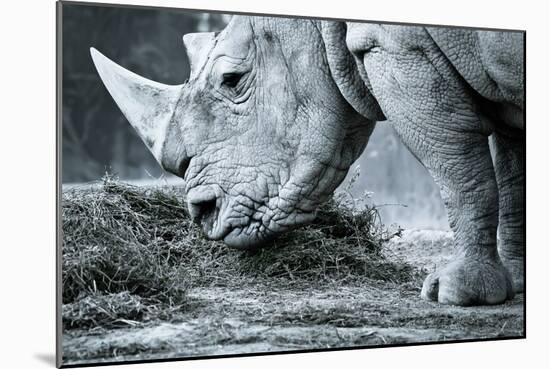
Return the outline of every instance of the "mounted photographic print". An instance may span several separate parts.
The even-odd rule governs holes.
[[[355,20],[319,19],[287,15],[227,14],[213,11],[70,2],[58,2],[58,364],[63,367],[185,359],[503,339],[525,338],[525,32]]]

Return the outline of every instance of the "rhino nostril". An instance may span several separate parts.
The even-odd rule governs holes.
[[[182,177],[182,179],[185,175],[185,171],[186,172],[190,164],[191,159],[189,158],[185,159],[183,159],[179,165],[178,170],[178,175]]]
[[[192,218],[195,222],[202,223],[210,228],[213,224],[215,220],[217,215],[217,211],[216,198],[195,202],[189,202],[188,206],[190,214]]]

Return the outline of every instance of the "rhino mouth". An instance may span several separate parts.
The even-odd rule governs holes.
[[[233,228],[224,236],[223,241],[226,245],[232,248],[239,249],[247,250],[258,248],[264,245],[271,237],[264,237],[263,234],[256,232],[247,232],[247,228],[243,227],[239,227],[237,228]]]
[[[260,232],[257,227],[252,225],[246,226],[233,226],[226,221],[221,213],[220,208],[213,203],[207,205],[203,213],[201,213],[194,221],[201,226],[203,232],[207,239],[215,241],[222,241],[229,247],[237,249],[253,249],[261,247],[276,237],[270,232]]]
[[[263,246],[269,241],[274,239],[275,235],[265,228],[263,232],[259,230],[259,223],[253,222],[246,225],[235,225],[230,222],[220,209],[223,208],[216,205],[216,201],[212,201],[204,205],[204,209],[194,220],[202,229],[203,233],[207,239],[215,241],[222,241],[231,248],[247,250],[259,248]]]
[[[269,208],[265,206],[255,206],[253,202],[247,202],[248,196],[236,198],[231,197],[219,187],[208,186],[200,186],[190,189],[187,196],[188,211],[193,221],[200,226],[207,239],[217,241],[222,241],[231,248],[247,250],[256,249],[267,245],[282,233],[310,223],[315,216],[315,211],[284,211],[276,207]]]

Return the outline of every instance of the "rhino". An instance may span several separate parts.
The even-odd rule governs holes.
[[[183,178],[189,213],[210,240],[221,240],[230,247],[248,249],[261,246],[282,233],[313,221],[317,207],[330,197],[367,144],[376,122],[388,121],[411,152],[424,165],[439,186],[454,236],[454,258],[426,277],[420,297],[446,304],[461,305],[500,304],[524,289],[524,158],[525,154],[524,103],[524,33],[456,28],[245,16],[234,16],[221,33],[188,33],[182,38],[190,61],[190,78],[181,85],[166,85],[145,79],[119,66],[91,47],[91,55],[102,81],[126,117],[164,170]]]

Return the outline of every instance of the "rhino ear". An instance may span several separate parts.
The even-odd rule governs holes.
[[[206,62],[210,50],[214,47],[216,35],[214,32],[204,32],[200,33],[191,33],[183,36],[183,41],[189,58],[191,71],[191,76],[196,75],[200,69]]]
[[[325,47],[327,60],[331,74],[342,95],[355,110],[366,118],[376,121],[381,121],[386,119],[378,103],[372,94],[368,77],[362,66],[362,60],[356,59],[351,53],[346,45],[346,37],[347,27],[344,22],[328,21],[321,21],[321,34]]]

